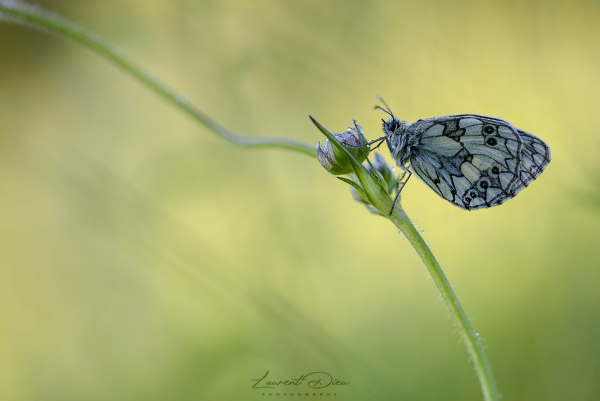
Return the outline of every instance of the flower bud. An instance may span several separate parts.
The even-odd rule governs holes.
[[[397,187],[397,179],[394,174],[394,169],[388,165],[383,157],[378,153],[376,153],[373,162],[365,166],[366,170],[374,176],[373,167],[380,176],[377,178],[381,184],[385,187],[387,193],[391,195]],[[370,202],[363,192],[359,191],[356,187],[352,186],[351,189],[351,194],[355,200],[365,205],[365,206],[370,212],[379,215],[383,215],[376,208],[372,206]],[[353,181],[358,183],[358,179],[353,175]]]
[[[387,190],[389,194],[394,190],[397,185],[398,181],[394,174],[394,169],[389,166],[381,154],[377,153],[376,152],[373,162],[369,165],[366,166],[366,168],[371,174],[372,172],[371,164],[375,169],[375,170],[381,174]]]
[[[344,152],[334,146],[326,139],[324,144],[317,142],[317,149],[318,159],[322,166],[333,175],[339,175],[352,173],[354,171],[350,160]],[[347,149],[352,153],[357,160],[361,163],[367,158],[370,149],[367,141],[365,137],[363,128],[354,121],[354,127],[348,127],[347,131],[343,133],[333,133],[334,137]]]

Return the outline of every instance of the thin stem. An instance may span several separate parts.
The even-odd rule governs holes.
[[[315,147],[290,139],[270,137],[257,138],[241,136],[227,129],[209,117],[180,94],[171,89],[134,62],[117,49],[111,46],[96,35],[63,18],[17,0],[0,0],[0,18],[44,29],[73,40],[87,47],[121,68],[164,99],[189,115],[221,138],[239,146],[261,148],[267,147],[287,149],[316,157]],[[490,364],[478,339],[476,334],[441,268],[428,246],[407,217],[402,207],[398,204],[392,215],[388,217],[407,238],[423,261],[455,320],[475,367],[482,389],[485,401],[497,401],[499,397]],[[313,120],[326,136],[337,146],[344,150],[353,161],[356,174],[369,199],[376,208],[386,216],[393,203],[386,191],[338,141],[319,124]]]
[[[485,401],[499,401],[499,396],[491,366],[477,335],[470,323],[467,316],[443,271],[427,244],[398,204],[397,209],[389,218],[408,240],[419,255],[437,287],[451,314],[454,318],[458,326],[459,332],[464,342],[475,368]]]
[[[316,157],[316,148],[307,144],[287,138],[269,137],[249,137],[239,135],[227,129],[208,116],[184,97],[167,86],[116,48],[110,45],[98,36],[59,16],[23,2],[16,0],[0,0],[0,18],[44,29],[78,42],[119,67],[164,99],[192,117],[201,124],[223,139],[238,146],[253,148],[283,148]]]

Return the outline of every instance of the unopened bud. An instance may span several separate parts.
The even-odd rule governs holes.
[[[367,170],[374,176],[373,167],[380,176],[377,178],[384,187],[388,194],[392,194],[396,188],[398,181],[394,174],[394,169],[388,165],[383,157],[378,153],[376,153],[373,162],[365,166]],[[365,205],[370,212],[375,214],[382,215],[375,207],[374,208],[366,196],[364,192],[358,190],[352,185],[351,190],[353,198],[357,201]],[[358,179],[354,178],[354,181],[358,183]]]
[[[394,175],[394,169],[387,164],[385,160],[382,155],[376,152],[373,162],[369,165],[364,166],[371,174],[372,172],[371,164],[375,169],[376,171],[380,173],[386,186],[388,193],[392,192],[396,186],[398,181]]]
[[[326,139],[324,144],[317,143],[317,147],[318,159],[322,166],[333,175],[339,175],[353,173],[353,169],[351,161],[343,151],[334,146]],[[363,128],[354,121],[354,127],[348,127],[347,131],[343,133],[333,133],[334,137],[361,163],[367,158],[370,150],[368,143],[364,135]]]

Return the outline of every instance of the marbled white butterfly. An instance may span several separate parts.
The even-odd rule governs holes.
[[[383,129],[385,136],[379,139],[386,142],[396,163],[408,176],[399,189],[398,194],[413,172],[438,194],[451,203],[463,209],[471,210],[496,206],[513,197],[541,174],[550,161],[550,149],[542,140],[526,132],[499,118],[468,114],[426,119],[410,124],[395,117],[385,102],[379,99],[387,108],[377,107],[390,115],[389,119],[383,122]]]

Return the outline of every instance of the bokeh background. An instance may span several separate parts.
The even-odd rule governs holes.
[[[336,396],[317,395],[303,398],[349,400],[481,400],[478,381],[445,307],[416,254],[388,221],[372,215],[351,199],[347,186],[326,173],[313,158],[282,150],[243,150],[219,139],[100,57],[72,42],[36,30],[2,22],[0,26],[0,400],[285,400],[299,397],[265,395],[250,386],[268,370],[271,379],[293,378],[312,371],[325,371],[351,384],[334,389]],[[440,260],[487,350],[505,400],[596,400],[600,398],[600,118],[600,4],[596,1],[426,1],[239,1],[141,0],[89,2],[38,0],[39,4],[83,25],[119,47],[228,128],[250,136],[281,136],[315,144],[321,137],[307,117],[313,115],[334,132],[340,132],[356,118],[371,139],[381,135],[380,112],[373,110],[376,95],[384,96],[396,114],[409,121],[450,114],[475,113],[501,117],[547,141],[554,158],[544,173],[515,199],[490,210],[465,212],[447,203],[414,177],[404,191],[402,203]]]

